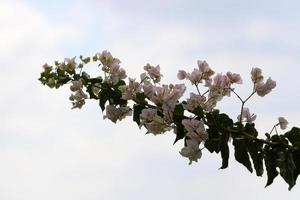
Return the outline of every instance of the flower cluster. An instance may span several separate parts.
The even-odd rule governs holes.
[[[169,127],[169,124],[165,121],[163,117],[159,116],[157,113],[157,109],[147,108],[149,109],[143,109],[141,115],[140,113],[141,124],[140,126],[144,125],[146,128],[148,133],[151,133],[155,135],[164,133],[165,132],[171,130],[171,127]]]
[[[78,64],[76,61],[76,57],[64,59],[62,63],[56,62],[56,68],[46,64],[43,66],[44,70],[40,79],[44,85],[45,84],[52,88],[71,82],[70,88],[72,92],[70,98],[74,108],[82,108],[87,98],[93,98],[99,100],[101,108],[106,111],[103,118],[111,120],[114,124],[128,116],[134,115],[134,119],[138,124],[140,128],[145,127],[148,133],[158,135],[172,130],[177,135],[176,140],[184,139],[184,146],[180,152],[181,156],[188,158],[191,164],[193,161],[197,162],[202,156],[200,145],[207,145],[205,141],[210,140],[208,130],[210,125],[207,115],[213,112],[218,102],[222,100],[224,96],[229,96],[233,93],[239,98],[242,104],[241,111],[237,118],[241,124],[252,124],[256,118],[256,115],[250,113],[249,108],[243,106],[255,93],[262,97],[270,93],[276,86],[276,82],[269,78],[264,82],[261,68],[253,68],[251,72],[251,79],[253,83],[253,90],[249,97],[244,100],[238,95],[232,85],[243,83],[241,76],[238,74],[230,72],[224,73],[215,73],[206,61],[197,60],[197,67],[190,73],[180,69],[176,77],[181,80],[187,80],[195,87],[197,93],[191,92],[188,98],[184,101],[180,101],[186,90],[185,84],[173,84],[165,85],[160,83],[162,76],[159,65],[155,66],[148,64],[144,66],[145,72],[141,74],[139,82],[132,78],[128,78],[128,84],[123,80],[127,77],[126,72],[120,65],[121,61],[117,58],[113,57],[109,51],[104,51],[96,54],[93,58],[93,62],[100,62],[99,65],[104,73],[104,79],[100,78],[91,78],[86,72],[82,71],[84,65],[91,61],[91,57],[84,58],[80,56],[82,62]],[[274,127],[279,125],[281,129],[286,129],[288,123],[285,118],[279,116],[278,123]],[[129,99],[136,105],[138,105],[137,109],[130,107],[128,103]],[[200,86],[205,89],[202,93]],[[80,73],[77,73],[76,69],[80,69]]]
[[[70,88],[73,93],[69,98],[72,102],[73,106],[72,108],[82,108],[82,107],[85,103],[85,99],[89,98],[88,97],[87,94],[84,93],[83,88],[83,84],[81,80],[76,80],[78,81],[72,81],[72,86],[71,84]]]
[[[208,139],[208,135],[204,126],[204,122],[202,120],[190,119],[185,119],[181,121],[183,122],[182,123],[187,132],[186,136],[187,138],[185,142],[187,144],[182,149],[180,152],[181,155],[188,158],[190,161],[189,165],[190,164],[194,161],[196,162],[201,158],[202,154],[201,150],[199,147],[200,143]]]
[[[94,57],[94,61],[95,61],[99,60],[102,64],[102,69],[108,76],[105,77],[106,81],[113,85],[116,85],[119,81],[124,79],[127,77],[126,73],[124,69],[120,67],[120,63],[121,63],[119,59],[113,57],[110,52],[106,51],[101,52],[103,53],[97,53]]]
[[[108,119],[115,123],[119,120],[121,121],[123,119],[127,116],[131,116],[132,112],[131,108],[127,106],[125,107],[118,107],[111,105],[107,105],[106,108],[106,115],[103,116],[103,119],[109,118]]]
[[[262,74],[262,70],[259,68],[253,68],[251,72],[251,77],[252,81],[254,84],[255,90],[259,96],[263,97],[271,92],[276,86],[276,82],[274,81],[270,78],[269,77],[265,83],[263,81],[264,78]]]
[[[209,64],[205,61],[201,61],[199,59],[197,63],[199,68],[195,68],[190,74],[180,69],[177,75],[178,79],[182,80],[185,79],[189,80],[193,85],[196,85],[199,94],[197,95],[193,93],[190,94],[190,99],[187,100],[186,110],[192,110],[199,106],[208,111],[211,111],[224,96],[230,96],[231,91],[234,90],[231,86],[233,84],[242,84],[242,80],[240,75],[235,73],[228,72],[224,75],[220,73],[212,77],[215,73],[209,66]],[[204,83],[204,86],[207,87],[207,92],[203,94],[201,94],[198,88],[198,85]],[[204,95],[208,92],[208,96],[207,99]]]

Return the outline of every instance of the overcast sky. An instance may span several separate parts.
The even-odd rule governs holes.
[[[298,199],[300,195],[300,183],[289,193],[287,185],[278,177],[270,187],[265,189],[266,177],[260,178],[248,173],[246,169],[232,160],[228,169],[218,170],[222,160],[217,156],[204,151],[202,160],[190,166],[187,159],[181,157],[178,152],[182,146],[182,141],[173,146],[174,134],[170,133],[161,136],[145,135],[145,130],[140,130],[129,118],[116,125],[104,119],[96,102],[88,102],[82,110],[71,110],[71,105],[68,99],[70,92],[67,87],[57,90],[50,90],[37,82],[43,63],[81,55],[91,55],[106,49],[119,58],[130,77],[137,77],[146,63],[160,64],[165,83],[175,82],[178,69],[192,70],[196,65],[197,59],[206,60],[216,72],[232,71],[242,74],[245,84],[236,88],[245,97],[250,91],[250,72],[252,67],[261,67],[266,77],[270,76],[277,81],[277,88],[265,98],[255,97],[247,106],[258,115],[257,125],[261,135],[270,130],[278,116],[286,117],[290,123],[289,128],[300,125],[300,108],[299,104],[300,92],[299,66],[300,60],[300,1],[260,1],[256,0],[248,1],[153,0],[149,1],[127,0],[64,0],[41,1],[37,0],[0,0],[0,94],[0,200],[118,200],[151,199],[159,200],[170,199],[174,200],[191,199],[287,199],[291,200]],[[219,108],[229,113],[234,119],[239,111],[239,102],[233,98],[225,100]]]

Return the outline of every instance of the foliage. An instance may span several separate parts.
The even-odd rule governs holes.
[[[205,61],[198,61],[198,67],[190,73],[180,70],[177,75],[180,80],[186,79],[194,85],[197,93],[191,93],[189,98],[184,101],[179,101],[186,89],[185,84],[169,85],[160,85],[161,76],[159,65],[155,67],[148,64],[144,67],[145,72],[141,74],[140,81],[129,78],[128,84],[124,80],[127,76],[125,70],[121,68],[119,59],[115,58],[106,50],[91,57],[79,56],[81,62],[77,63],[75,57],[71,59],[67,58],[62,62],[55,61],[54,66],[46,64],[39,80],[43,84],[53,88],[58,88],[67,84],[71,84],[70,88],[72,92],[70,99],[74,108],[81,108],[85,103],[85,99],[93,99],[99,102],[100,109],[106,112],[104,117],[115,123],[127,116],[133,115],[133,121],[140,127],[145,127],[148,133],[156,135],[171,131],[175,133],[174,143],[184,139],[184,146],[180,152],[182,156],[188,158],[191,165],[193,161],[197,162],[201,157],[203,149],[207,149],[210,153],[220,154],[222,160],[221,169],[227,168],[229,164],[230,144],[234,146],[234,158],[252,173],[254,169],[257,176],[262,176],[265,169],[267,174],[267,186],[271,185],[279,174],[289,186],[289,191],[295,185],[300,172],[300,129],[295,127],[283,134],[279,134],[277,128],[286,129],[288,122],[281,116],[278,121],[264,139],[258,138],[259,134],[255,127],[254,121],[257,115],[251,114],[249,109],[243,106],[251,97],[256,94],[262,97],[268,94],[276,86],[276,82],[270,78],[265,82],[260,68],[252,68],[251,77],[253,84],[253,89],[249,96],[244,100],[236,93],[232,85],[243,83],[240,75],[228,72],[224,75],[215,73]],[[226,114],[216,109],[217,103],[222,100],[224,96],[229,96],[232,92],[241,102],[241,111],[235,122]],[[95,61],[104,73],[102,77],[92,77],[84,70],[84,65]],[[206,88],[205,92],[201,93],[199,86]]]

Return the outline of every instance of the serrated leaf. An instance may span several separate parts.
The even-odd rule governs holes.
[[[246,139],[242,138],[234,138],[233,141],[234,149],[235,151],[234,156],[235,154],[235,159],[240,163],[244,165],[251,173],[253,172],[252,165],[250,161],[250,158],[247,149],[247,143]]]

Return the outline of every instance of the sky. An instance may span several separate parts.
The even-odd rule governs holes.
[[[101,199],[114,200],[153,199],[157,200],[172,199],[242,199],[246,200],[259,199],[298,199],[300,195],[299,185],[289,192],[285,183],[278,177],[270,187],[264,188],[267,177],[257,177],[249,172],[231,158],[229,169],[219,170],[221,159],[216,155],[203,150],[203,156],[199,162],[188,166],[188,161],[178,153],[183,145],[181,141],[173,146],[174,134],[168,133],[159,136],[145,135],[145,129],[139,129],[129,118],[117,124],[103,119],[102,113],[96,102],[89,101],[82,110],[72,110],[68,98],[70,94],[68,87],[57,90],[51,90],[41,85],[37,80],[43,64],[70,57],[82,55],[90,56],[103,50],[108,50],[122,61],[122,65],[130,77],[138,77],[146,63],[161,66],[164,83],[181,83],[175,78],[179,69],[190,71],[196,66],[198,59],[207,61],[216,72],[232,71],[242,75],[244,84],[235,88],[244,98],[250,91],[251,86],[250,73],[252,67],[262,67],[264,75],[277,81],[277,87],[266,98],[255,97],[246,105],[258,116],[256,123],[261,135],[270,130],[280,115],[287,118],[290,123],[289,128],[300,125],[299,105],[300,91],[299,69],[300,57],[300,22],[300,1],[252,0],[245,1],[159,0],[144,1],[130,0],[63,0],[42,1],[34,0],[0,0],[0,91],[1,95],[0,116],[0,200],[95,200]],[[236,117],[240,108],[239,100],[227,97],[218,107],[223,111],[229,113],[232,118]],[[189,92],[196,92],[187,83]],[[93,74],[98,71],[91,68]]]

